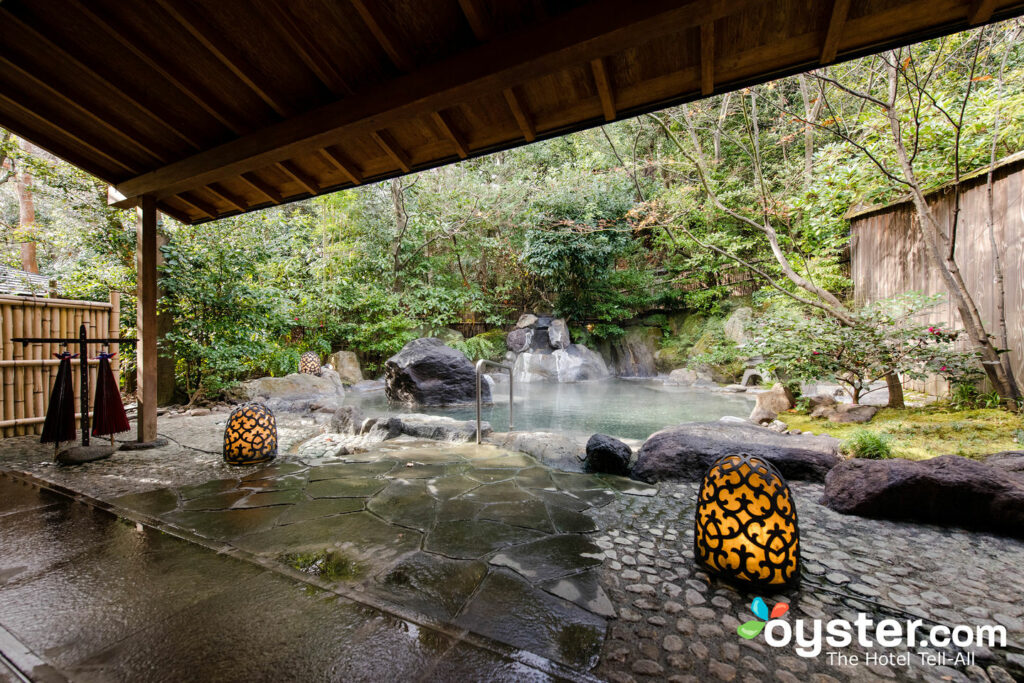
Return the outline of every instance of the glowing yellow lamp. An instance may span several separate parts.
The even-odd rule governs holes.
[[[699,492],[695,520],[694,550],[697,561],[713,573],[731,581],[759,586],[784,586],[794,584],[799,578],[799,543],[797,514],[791,493],[783,477],[771,464],[761,458],[745,454],[735,454],[722,457],[713,464],[703,478]]]
[[[261,403],[248,403],[239,406],[230,414],[225,429],[223,455],[225,462],[232,465],[251,465],[268,461],[277,456],[278,441],[275,416],[267,406]]]
[[[319,376],[321,375],[321,364],[319,355],[314,351],[307,351],[300,356],[299,365],[299,373],[304,374],[309,374]]]

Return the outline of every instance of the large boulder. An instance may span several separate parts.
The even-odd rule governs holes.
[[[548,337],[551,347],[555,349],[563,349],[568,347],[571,343],[570,335],[568,325],[564,319],[559,318],[551,321],[548,330]]]
[[[747,340],[747,327],[752,319],[753,312],[751,308],[743,306],[736,309],[726,320],[723,327],[724,334],[726,338],[738,344],[744,344]]]
[[[769,424],[777,418],[779,413],[783,412],[793,407],[792,394],[780,383],[776,383],[771,389],[758,395],[756,401],[755,406],[749,418],[752,423],[759,424]]]
[[[347,434],[358,434],[365,419],[366,418],[358,406],[343,406],[334,413],[327,428],[331,432]]]
[[[503,448],[523,452],[554,468],[565,471],[579,472],[583,471],[584,449],[583,445],[563,435],[545,432],[510,432],[495,435],[489,441]]]
[[[823,418],[835,423],[866,423],[877,413],[878,407],[860,404],[838,403],[829,404],[821,403],[812,409],[810,417]]]
[[[319,376],[308,374],[293,373],[283,377],[265,377],[242,383],[234,393],[236,398],[265,403],[273,412],[301,412],[313,409],[327,410],[332,412],[341,406],[345,393],[342,381],[337,372],[325,367]]]
[[[421,338],[408,342],[400,352],[385,361],[386,396],[392,401],[422,405],[453,405],[474,403],[476,399],[476,377],[474,365],[464,354],[447,346],[435,338]],[[481,388],[481,400],[487,404],[491,403],[490,387],[485,382]]]
[[[611,376],[602,357],[597,353],[580,344],[572,344],[564,349],[559,349],[549,353],[522,353],[516,358],[513,370],[515,382],[535,382],[542,381],[575,382],[604,379]]]
[[[668,377],[665,381],[665,384],[674,385],[687,386],[695,384],[698,380],[698,376],[696,371],[688,368],[679,368],[671,371]]]
[[[520,353],[525,351],[530,348],[533,335],[533,330],[528,328],[520,328],[516,327],[506,336],[506,346],[508,350],[514,353]]]
[[[354,385],[364,380],[358,358],[354,352],[342,350],[331,354],[328,358],[327,366],[336,371],[345,385]]]
[[[586,457],[584,463],[585,471],[596,473],[604,473],[625,476],[629,476],[632,451],[628,445],[610,436],[599,434],[593,434],[586,444]]]
[[[657,373],[655,353],[662,338],[662,332],[659,327],[639,325],[627,327],[623,336],[611,342],[606,342],[601,348],[603,355],[607,358],[609,367],[616,376],[627,377],[654,377]]]
[[[371,437],[376,433],[382,433],[384,439],[405,435],[421,439],[426,439],[455,442],[467,442],[476,440],[476,422],[472,420],[463,421],[448,417],[419,414],[401,414],[377,421],[367,430]],[[492,429],[488,422],[481,422],[481,437],[491,435]]]
[[[538,322],[538,318],[536,315],[528,313],[523,313],[518,320],[516,324],[516,329],[530,328],[535,327]]]
[[[852,459],[839,464],[825,477],[825,487],[821,503],[841,513],[893,520],[909,520],[994,531],[1024,539],[1024,481],[1013,473],[956,455],[944,455],[925,461]]]
[[[771,463],[788,479],[823,481],[828,471],[839,463],[839,440],[826,436],[792,435],[781,434],[755,425],[726,422],[688,423],[664,429],[650,436],[640,449],[633,470],[633,477],[648,482],[668,480],[700,481],[710,466],[719,458],[727,454],[744,453],[759,456]]]

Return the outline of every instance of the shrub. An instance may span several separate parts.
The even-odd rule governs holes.
[[[865,429],[857,429],[841,445],[843,452],[852,457],[871,459],[887,459],[893,457],[891,446],[893,438],[890,434],[883,432],[875,432]]]
[[[473,362],[483,359],[495,361],[503,357],[505,350],[505,333],[501,330],[492,330],[464,340],[451,342],[451,346],[465,354]]]

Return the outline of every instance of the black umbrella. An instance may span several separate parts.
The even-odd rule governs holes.
[[[60,361],[57,376],[51,393],[40,442],[45,443],[54,443],[56,452],[61,442],[74,440],[76,436],[74,396],[70,360],[79,356],[66,351],[59,354],[54,354]]]

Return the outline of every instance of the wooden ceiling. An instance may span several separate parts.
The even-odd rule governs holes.
[[[154,195],[160,210],[182,221],[196,223],[387,178],[515,146],[903,44],[1024,13],[1024,0],[613,0],[215,0],[0,0],[0,125],[112,184],[120,206],[132,205],[143,194]]]

